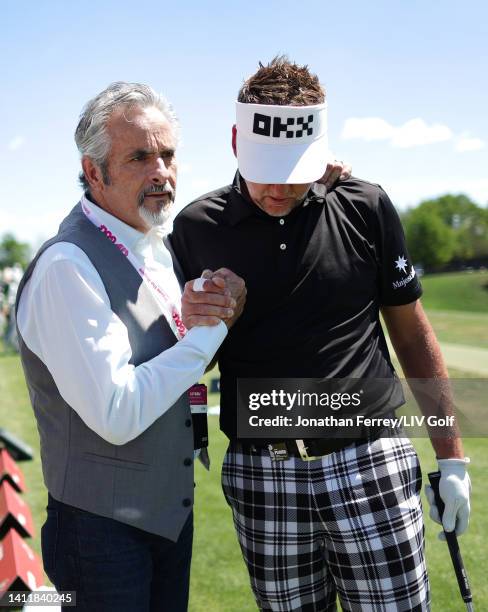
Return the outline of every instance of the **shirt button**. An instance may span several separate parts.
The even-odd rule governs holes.
[[[188,466],[187,467],[192,465],[192,459],[190,458],[185,458],[183,464],[184,462],[184,466]]]
[[[191,427],[192,423],[191,419],[186,419],[185,424],[186,427]]]
[[[285,243],[281,243],[283,244],[280,244],[280,249],[282,250],[286,250],[286,248],[287,248]]]
[[[182,504],[184,507],[188,507],[191,506],[191,499],[187,498],[185,498],[184,500],[183,498]]]
[[[282,217],[279,221],[280,225],[284,225],[285,221]]]

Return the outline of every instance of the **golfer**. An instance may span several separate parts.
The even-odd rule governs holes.
[[[419,301],[422,289],[411,262],[398,215],[382,187],[356,178],[341,181],[332,192],[317,183],[327,164],[327,108],[324,89],[308,68],[278,57],[247,79],[239,91],[231,143],[239,165],[232,183],[194,201],[175,220],[172,244],[187,278],[197,277],[203,269],[231,268],[245,280],[248,292],[245,311],[217,352],[221,376],[221,428],[230,440],[222,471],[223,490],[230,507],[259,610],[299,611],[334,611],[338,596],[344,611],[424,611],[430,609],[429,586],[424,554],[423,516],[420,498],[421,474],[418,456],[407,438],[372,431],[366,439],[248,440],[238,438],[236,414],[238,380],[242,378],[349,378],[391,379],[391,391],[379,408],[379,416],[390,415],[404,401],[379,318],[381,313],[406,377],[445,380],[448,376],[435,335]],[[445,505],[444,526],[461,534],[468,525],[470,483],[461,441],[454,429],[449,436],[431,439],[442,475],[440,489]],[[183,312],[190,313],[204,301],[211,306],[212,294],[188,292],[183,301]]]

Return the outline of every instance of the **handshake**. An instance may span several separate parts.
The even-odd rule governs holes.
[[[243,311],[247,292],[244,280],[227,268],[221,268],[216,271],[204,270],[200,278],[187,282],[182,296],[182,319],[187,329],[197,326],[216,325],[222,320],[230,330]]]

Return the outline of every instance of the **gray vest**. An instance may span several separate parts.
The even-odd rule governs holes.
[[[92,431],[63,399],[46,365],[28,348],[19,333],[20,352],[28,389],[38,424],[44,481],[51,495],[57,500],[99,515],[105,516],[176,541],[193,505],[193,431],[189,421],[191,417],[187,394],[183,394],[172,407],[137,438],[124,445],[112,445]],[[20,284],[17,297],[17,307],[24,286],[31,275],[39,257],[49,246],[61,241],[75,244],[84,251],[99,274],[107,292],[112,310],[126,326],[132,352],[131,363],[136,366],[149,360],[176,343],[176,339],[153,296],[127,258],[86,218],[78,204],[62,222],[56,236],[43,245],[28,268]]]

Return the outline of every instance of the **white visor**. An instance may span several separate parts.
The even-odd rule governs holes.
[[[324,174],[330,155],[328,148],[327,129],[327,103],[309,106],[286,106],[251,104],[236,102],[237,156],[239,172],[247,180],[258,183],[271,184],[296,184],[311,183],[317,180]]]

